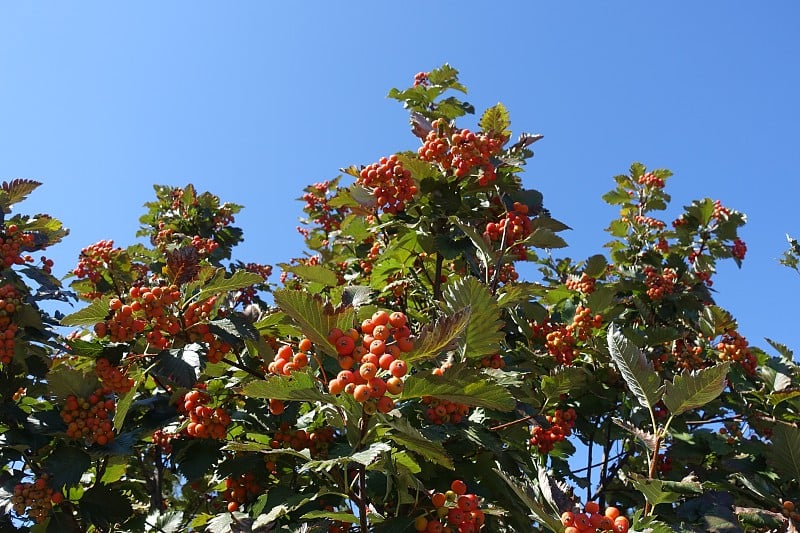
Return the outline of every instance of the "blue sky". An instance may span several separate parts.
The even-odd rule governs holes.
[[[4,3],[0,8],[0,181],[24,176],[45,183],[24,206],[24,211],[49,213],[63,220],[73,233],[53,251],[56,275],[73,268],[80,248],[107,237],[124,246],[133,242],[143,204],[152,199],[152,184],[195,185],[246,207],[237,220],[247,236],[238,256],[245,261],[282,262],[302,252],[302,240],[294,230],[302,205],[294,200],[306,184],[335,177],[342,166],[371,163],[383,155],[417,146],[400,105],[384,98],[390,88],[410,85],[415,73],[448,63],[458,68],[478,111],[501,100],[510,109],[513,131],[545,134],[525,175],[526,186],[541,190],[553,215],[571,225],[569,254],[578,259],[597,252],[608,239],[602,229],[616,214],[599,197],[613,186],[611,176],[625,172],[632,161],[672,169],[673,215],[693,198],[711,197],[748,214],[749,223],[743,232],[749,252],[742,271],[727,265],[717,277],[718,301],[739,317],[742,333],[757,345],[766,336],[800,347],[792,302],[800,287],[800,277],[776,263],[786,244],[784,233],[800,236],[796,213],[798,150],[800,33],[796,31],[800,5],[787,0],[771,2],[429,2],[272,2]]]

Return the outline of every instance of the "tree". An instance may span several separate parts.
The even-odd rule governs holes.
[[[53,262],[28,256],[55,244],[67,233],[53,217],[9,214],[39,183],[23,180],[4,183],[0,323],[5,340],[0,353],[3,524],[7,529],[42,531],[566,531],[794,531],[797,520],[800,373],[789,348],[770,340],[773,356],[747,343],[731,314],[716,305],[710,289],[718,260],[743,261],[747,246],[737,237],[745,215],[708,198],[691,203],[669,223],[655,217],[669,208],[668,171],[634,163],[603,199],[621,210],[608,227],[607,253],[576,260],[554,254],[568,245],[559,234],[568,227],[545,208],[540,192],[524,188],[521,174],[540,135],[521,134],[513,142],[508,111],[500,103],[482,113],[475,132],[455,124],[474,108],[453,94],[466,93],[454,69],[447,65],[415,77],[413,87],[388,93],[408,109],[420,149],[391,155],[304,190],[306,255],[281,264],[281,281],[273,283],[271,266],[236,262],[234,250],[244,233],[233,224],[239,207],[193,187],[156,187],[138,234],[147,241],[122,250],[109,240],[84,247],[65,287],[49,273]],[[70,315],[53,317],[38,304],[47,299],[78,299],[84,306]],[[522,280],[516,268],[523,262],[538,268],[536,279]]]

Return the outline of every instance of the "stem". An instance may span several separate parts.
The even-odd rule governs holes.
[[[496,431],[507,428],[520,423],[526,422],[534,418],[534,415],[529,415],[522,418],[509,422],[495,426],[489,428],[490,431]]]
[[[359,509],[360,531],[363,533],[367,533],[369,526],[367,517],[366,498],[366,469],[364,466],[360,466],[358,471],[359,481],[359,486],[360,502]]]
[[[443,262],[444,258],[438,251],[436,254],[436,261],[434,277],[433,292],[433,298],[437,301],[441,300],[441,279],[443,267]]]
[[[594,437],[594,431],[589,436],[587,466],[592,464],[593,459]],[[590,501],[591,495],[591,490],[592,468],[587,468],[587,502]]]
[[[246,372],[251,375],[263,380],[266,379],[266,375],[247,366],[239,363],[228,358],[223,358],[221,361],[226,363],[238,369]]]

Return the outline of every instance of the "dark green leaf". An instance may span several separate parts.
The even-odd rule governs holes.
[[[775,424],[772,436],[772,446],[767,448],[768,456],[772,465],[785,481],[792,479],[800,482],[800,430],[796,427],[785,424]]]
[[[652,452],[655,451],[656,444],[656,437],[651,433],[645,431],[619,418],[613,417],[612,421],[616,424],[632,434],[649,450]]]
[[[51,475],[51,479],[50,484],[54,489],[59,490],[64,487],[69,487],[78,485],[83,475],[91,466],[91,457],[83,450],[74,446],[58,446],[44,462],[43,466],[45,471]]]
[[[72,394],[79,398],[86,398],[99,387],[99,380],[94,372],[85,372],[64,366],[60,366],[48,374],[48,380],[50,391],[54,396],[60,399],[65,399],[68,395]]]
[[[548,249],[557,248],[562,248],[567,246],[566,241],[551,230],[546,228],[538,228],[530,236],[523,241],[526,246],[532,246],[538,248]]]
[[[197,343],[191,343],[179,349],[164,351],[160,352],[155,358],[156,362],[151,370],[161,378],[184,388],[192,388],[199,378],[201,368],[200,353],[205,348]]]
[[[553,370],[551,375],[542,376],[540,390],[548,400],[555,399],[557,400],[560,395],[576,390],[582,390],[585,386],[588,380],[587,372],[584,368],[574,367],[560,367]]]
[[[452,470],[454,467],[453,461],[448,455],[442,444],[438,442],[425,437],[404,418],[395,418],[390,423],[391,429],[385,437],[429,461]]]
[[[603,254],[597,254],[587,258],[584,268],[584,273],[590,277],[597,278],[604,274],[608,265],[607,260]]]
[[[95,485],[85,491],[80,501],[80,511],[84,518],[99,528],[112,529],[126,521],[133,513],[131,502],[120,490],[113,489],[105,485]]]

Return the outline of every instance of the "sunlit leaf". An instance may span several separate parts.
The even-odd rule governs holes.
[[[512,395],[503,387],[487,379],[475,379],[480,372],[480,370],[468,367],[463,367],[459,369],[451,368],[441,376],[417,374],[407,377],[401,399],[418,398],[430,396],[472,406],[478,406],[501,411],[509,411],[513,409],[516,403]]]
[[[275,291],[274,296],[276,304],[299,325],[304,335],[308,337],[317,348],[332,356],[338,356],[335,348],[327,339],[329,332],[335,328],[345,330],[353,327],[355,316],[354,310],[349,308],[337,313],[330,304],[324,303],[321,297],[302,291],[284,289]]]
[[[726,386],[726,377],[731,364],[727,362],[715,366],[677,375],[672,382],[666,382],[663,398],[664,403],[673,415],[679,415],[689,410],[698,408],[710,402],[719,396]]]
[[[443,351],[454,350],[457,346],[457,342],[464,333],[469,322],[470,309],[464,309],[436,320],[424,326],[415,340],[414,349],[403,358],[408,362],[439,356]]]
[[[499,103],[487,109],[486,109],[479,121],[479,126],[484,133],[498,135],[508,137],[511,133],[509,129],[510,123],[510,116],[508,111],[503,104]]]
[[[264,380],[251,381],[243,387],[242,394],[252,398],[287,400],[334,402],[333,397],[320,391],[317,380],[308,373],[297,371],[288,376],[271,376]]]
[[[61,319],[61,324],[65,326],[93,326],[99,322],[103,322],[108,316],[110,311],[109,308],[110,295],[105,297],[95,300],[88,306],[80,310],[66,316]]]
[[[660,375],[654,370],[652,364],[642,352],[626,339],[622,333],[612,324],[609,328],[607,338],[609,350],[613,361],[631,391],[642,406],[649,409],[660,400],[663,392]]]
[[[459,339],[459,347],[465,358],[478,358],[497,353],[500,349],[500,343],[505,336],[502,330],[503,323],[500,319],[500,311],[495,299],[492,295],[487,286],[481,283],[475,277],[465,277],[448,284],[443,294],[448,310],[452,313],[466,309],[470,310],[468,322],[464,333]]]

